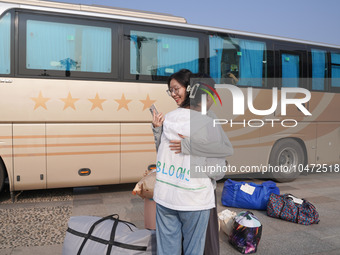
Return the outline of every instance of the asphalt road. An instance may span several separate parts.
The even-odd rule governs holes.
[[[121,219],[132,222],[139,228],[144,228],[144,204],[142,199],[131,194],[134,184],[126,184],[84,188],[26,191],[16,194],[16,203],[11,203],[8,191],[3,192],[0,196],[0,255],[16,255],[20,254],[31,255],[61,254],[68,219],[72,216],[85,215],[104,216],[115,213],[119,214]],[[306,199],[315,205],[320,215],[320,224],[306,226],[268,217],[265,211],[250,210],[259,218],[263,226],[262,237],[256,254],[271,254],[275,255],[284,254],[340,254],[340,173],[319,173],[300,176],[297,180],[289,183],[278,183],[281,194],[290,193],[298,197]],[[220,236],[221,254],[241,254],[229,244],[225,235],[221,232]],[[245,210],[238,208],[229,208],[222,206],[220,199],[223,187],[223,181],[218,183],[217,189],[218,203],[218,212],[227,209],[239,212]],[[249,179],[242,180],[260,183],[265,180]]]

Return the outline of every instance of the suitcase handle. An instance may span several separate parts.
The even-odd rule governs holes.
[[[111,214],[113,215],[109,215],[100,219],[94,223],[92,225],[88,232],[85,236],[83,241],[78,251],[77,255],[81,255],[81,253],[85,245],[88,240],[92,235],[92,233],[97,225],[106,220],[113,220],[114,222],[111,232],[110,237],[109,243],[106,255],[110,255],[112,248],[113,244],[115,243],[114,241],[117,227],[119,222],[121,222],[128,226],[131,231],[133,231],[130,225],[136,226],[132,223],[125,221],[119,219],[119,215],[117,214]]]
[[[110,255],[111,253],[112,247],[114,243],[115,235],[119,220],[119,216],[118,215],[118,219],[114,221],[114,223],[111,231],[109,243],[107,250],[107,251],[106,255]]]
[[[81,255],[81,253],[86,243],[91,236],[92,233],[97,225],[102,222],[108,219],[113,219],[118,225],[119,215],[117,214],[113,214],[108,216],[107,216],[100,219],[93,224],[86,235],[78,251],[77,255]]]

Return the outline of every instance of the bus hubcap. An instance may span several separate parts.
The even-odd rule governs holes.
[[[290,171],[289,172],[294,170],[291,167],[296,165],[297,163],[297,155],[296,151],[290,148],[285,148],[280,154],[278,160],[279,158],[279,165],[283,167],[288,167],[286,168]]]

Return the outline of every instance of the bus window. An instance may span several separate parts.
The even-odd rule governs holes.
[[[145,75],[154,77],[161,76],[168,76],[184,68],[188,69],[195,73],[199,71],[199,40],[198,38],[183,36],[149,32],[131,30],[128,37],[130,40],[130,74],[137,75]]]
[[[26,69],[60,70],[67,71],[96,72],[111,73],[111,29],[109,28],[60,23],[32,20],[27,20],[27,50]]]
[[[331,76],[332,80],[331,85],[332,87],[336,87],[339,88],[340,86],[340,54],[338,53],[331,53]]]
[[[10,72],[10,51],[11,53],[10,46],[10,27],[11,15],[12,14],[8,13],[0,19],[0,35],[1,33],[0,42],[0,74],[9,74]]]
[[[282,87],[297,87],[299,86],[300,68],[300,57],[299,55],[286,53],[282,53],[281,55],[282,73]]]
[[[267,64],[266,43],[258,41],[239,39],[232,38],[225,36],[210,35],[209,39],[210,65],[210,75],[219,83],[226,83],[243,86],[247,86],[260,87],[265,86],[267,75]]]
[[[325,88],[325,78],[327,74],[327,52],[323,50],[313,49],[311,50],[312,58],[312,89],[314,90],[318,90],[323,91]]]

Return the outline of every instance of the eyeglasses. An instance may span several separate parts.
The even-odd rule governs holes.
[[[171,93],[178,94],[179,91],[181,87],[176,87],[178,88],[171,88],[167,90],[166,91],[169,96],[170,96],[173,94]]]

